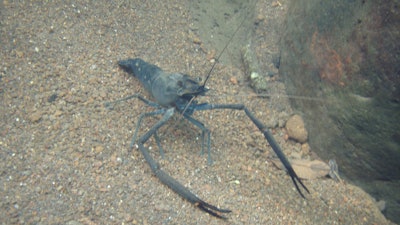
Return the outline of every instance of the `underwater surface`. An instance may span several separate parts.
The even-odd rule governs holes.
[[[0,1],[0,48],[1,52],[0,71],[0,223],[11,224],[219,224],[363,224],[393,224],[381,214],[399,223],[399,122],[399,17],[398,2],[336,1],[309,0],[251,1],[229,0],[135,1]],[[276,140],[290,160],[318,160],[323,164],[335,159],[344,182],[338,182],[324,175],[302,180],[310,192],[302,199],[286,172],[275,162],[276,156],[268,143],[243,112],[219,111],[196,112],[194,116],[211,130],[213,166],[207,165],[207,157],[201,154],[201,131],[178,116],[158,132],[166,156],[161,156],[155,140],[151,138],[146,144],[150,153],[163,169],[200,197],[217,206],[232,209],[226,222],[210,216],[177,195],[158,181],[136,148],[129,147],[140,114],[154,110],[135,98],[107,109],[104,103],[135,94],[151,99],[139,82],[118,67],[118,60],[140,57],[168,72],[181,72],[200,80],[205,78],[212,68],[207,96],[198,98],[198,102],[245,104],[271,131]],[[309,138],[300,142],[290,138],[287,123],[296,113],[296,118],[303,118]],[[157,122],[159,117],[144,119],[139,132],[140,136]]]

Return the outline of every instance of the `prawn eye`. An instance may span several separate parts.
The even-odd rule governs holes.
[[[180,79],[177,83],[178,87],[183,87],[183,83]]]

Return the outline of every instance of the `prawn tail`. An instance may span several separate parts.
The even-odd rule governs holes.
[[[143,60],[139,58],[134,58],[136,59],[132,59],[122,60],[118,61],[118,65],[125,71],[135,77],[140,78],[138,79],[145,78],[146,76],[150,77],[153,74],[157,74],[161,71],[163,71],[158,66],[148,63]]]
[[[153,82],[162,72],[161,68],[153,64],[148,63],[143,60],[139,58],[134,58],[136,59],[132,59],[122,60],[118,61],[118,65],[125,71],[131,75],[137,78],[144,86],[147,91],[151,92]]]

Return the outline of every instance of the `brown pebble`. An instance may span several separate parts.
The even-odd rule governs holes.
[[[210,61],[213,59],[215,59],[216,51],[214,48],[213,50],[209,51],[207,55],[207,60]]]
[[[199,46],[202,42],[201,39],[197,37],[193,37],[193,43],[195,44],[199,44]]]
[[[289,139],[289,135],[287,134],[285,134],[283,138],[284,138],[285,142],[286,141]]]
[[[303,143],[307,141],[308,137],[308,133],[305,127],[302,117],[298,115],[293,115],[286,123],[286,128],[289,137],[301,143]]]
[[[94,148],[94,152],[97,153],[101,153],[103,150],[104,149],[103,146],[99,146],[101,145],[97,146]]]
[[[273,8],[274,7],[282,6],[282,4],[278,1],[276,1],[271,4]]]
[[[230,81],[233,85],[237,85],[238,83],[238,81],[236,77],[232,77],[231,76]]]
[[[63,111],[60,110],[56,110],[54,114],[55,117],[57,117],[63,114]]]
[[[40,112],[35,112],[33,113],[29,116],[29,120],[34,123],[39,121],[42,117],[42,113]]]
[[[256,19],[257,23],[259,23],[263,21],[264,19],[264,15],[260,14],[258,14]]]

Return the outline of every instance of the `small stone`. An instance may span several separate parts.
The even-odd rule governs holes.
[[[161,203],[156,205],[155,206],[155,210],[159,211],[163,211],[168,212],[166,211],[170,210],[170,207],[166,204]]]
[[[290,160],[290,161],[294,170],[298,176],[302,179],[306,179],[310,180],[319,178],[324,177],[329,174],[330,168],[325,162],[317,160],[309,161],[311,160],[294,159]],[[285,169],[282,163],[278,160],[272,160],[272,161],[277,168],[281,169]]]
[[[202,43],[201,39],[197,37],[193,37],[193,40],[192,40],[194,44],[198,44],[198,45],[202,44]]]
[[[73,220],[69,221],[65,224],[70,225],[83,225],[83,224],[77,221]]]
[[[50,103],[55,101],[57,98],[57,94],[51,94],[53,95],[49,96],[47,101]]]
[[[258,14],[256,18],[256,23],[260,23],[265,19],[263,14]]]
[[[55,117],[61,116],[63,113],[64,112],[60,110],[56,110],[54,114]]]
[[[23,58],[24,57],[24,53],[22,51],[18,51],[17,49],[16,54],[19,58]]]
[[[308,137],[308,133],[306,129],[305,128],[304,122],[301,116],[297,115],[293,115],[286,123],[286,129],[289,136],[289,138],[293,139],[301,143],[305,143],[307,141]]]
[[[272,4],[272,8],[273,7],[283,6],[282,5],[279,1],[275,1],[273,2],[272,2],[271,6]]]
[[[215,59],[216,54],[216,50],[215,49],[211,50],[210,52],[208,52],[207,56],[207,60],[210,61],[213,59]]]
[[[94,146],[94,151],[95,153],[99,153],[103,152],[104,148],[103,146],[99,145],[95,147]]]
[[[42,117],[42,113],[40,112],[35,112],[33,113],[29,116],[29,120],[34,123],[39,121]]]
[[[231,84],[236,85],[238,84],[238,81],[236,77],[231,77],[230,80]]]
[[[301,146],[301,153],[304,155],[308,155],[310,152],[310,147],[308,143],[303,143]]]
[[[376,202],[376,205],[381,212],[385,211],[386,207],[386,202],[384,200],[380,200]]]

